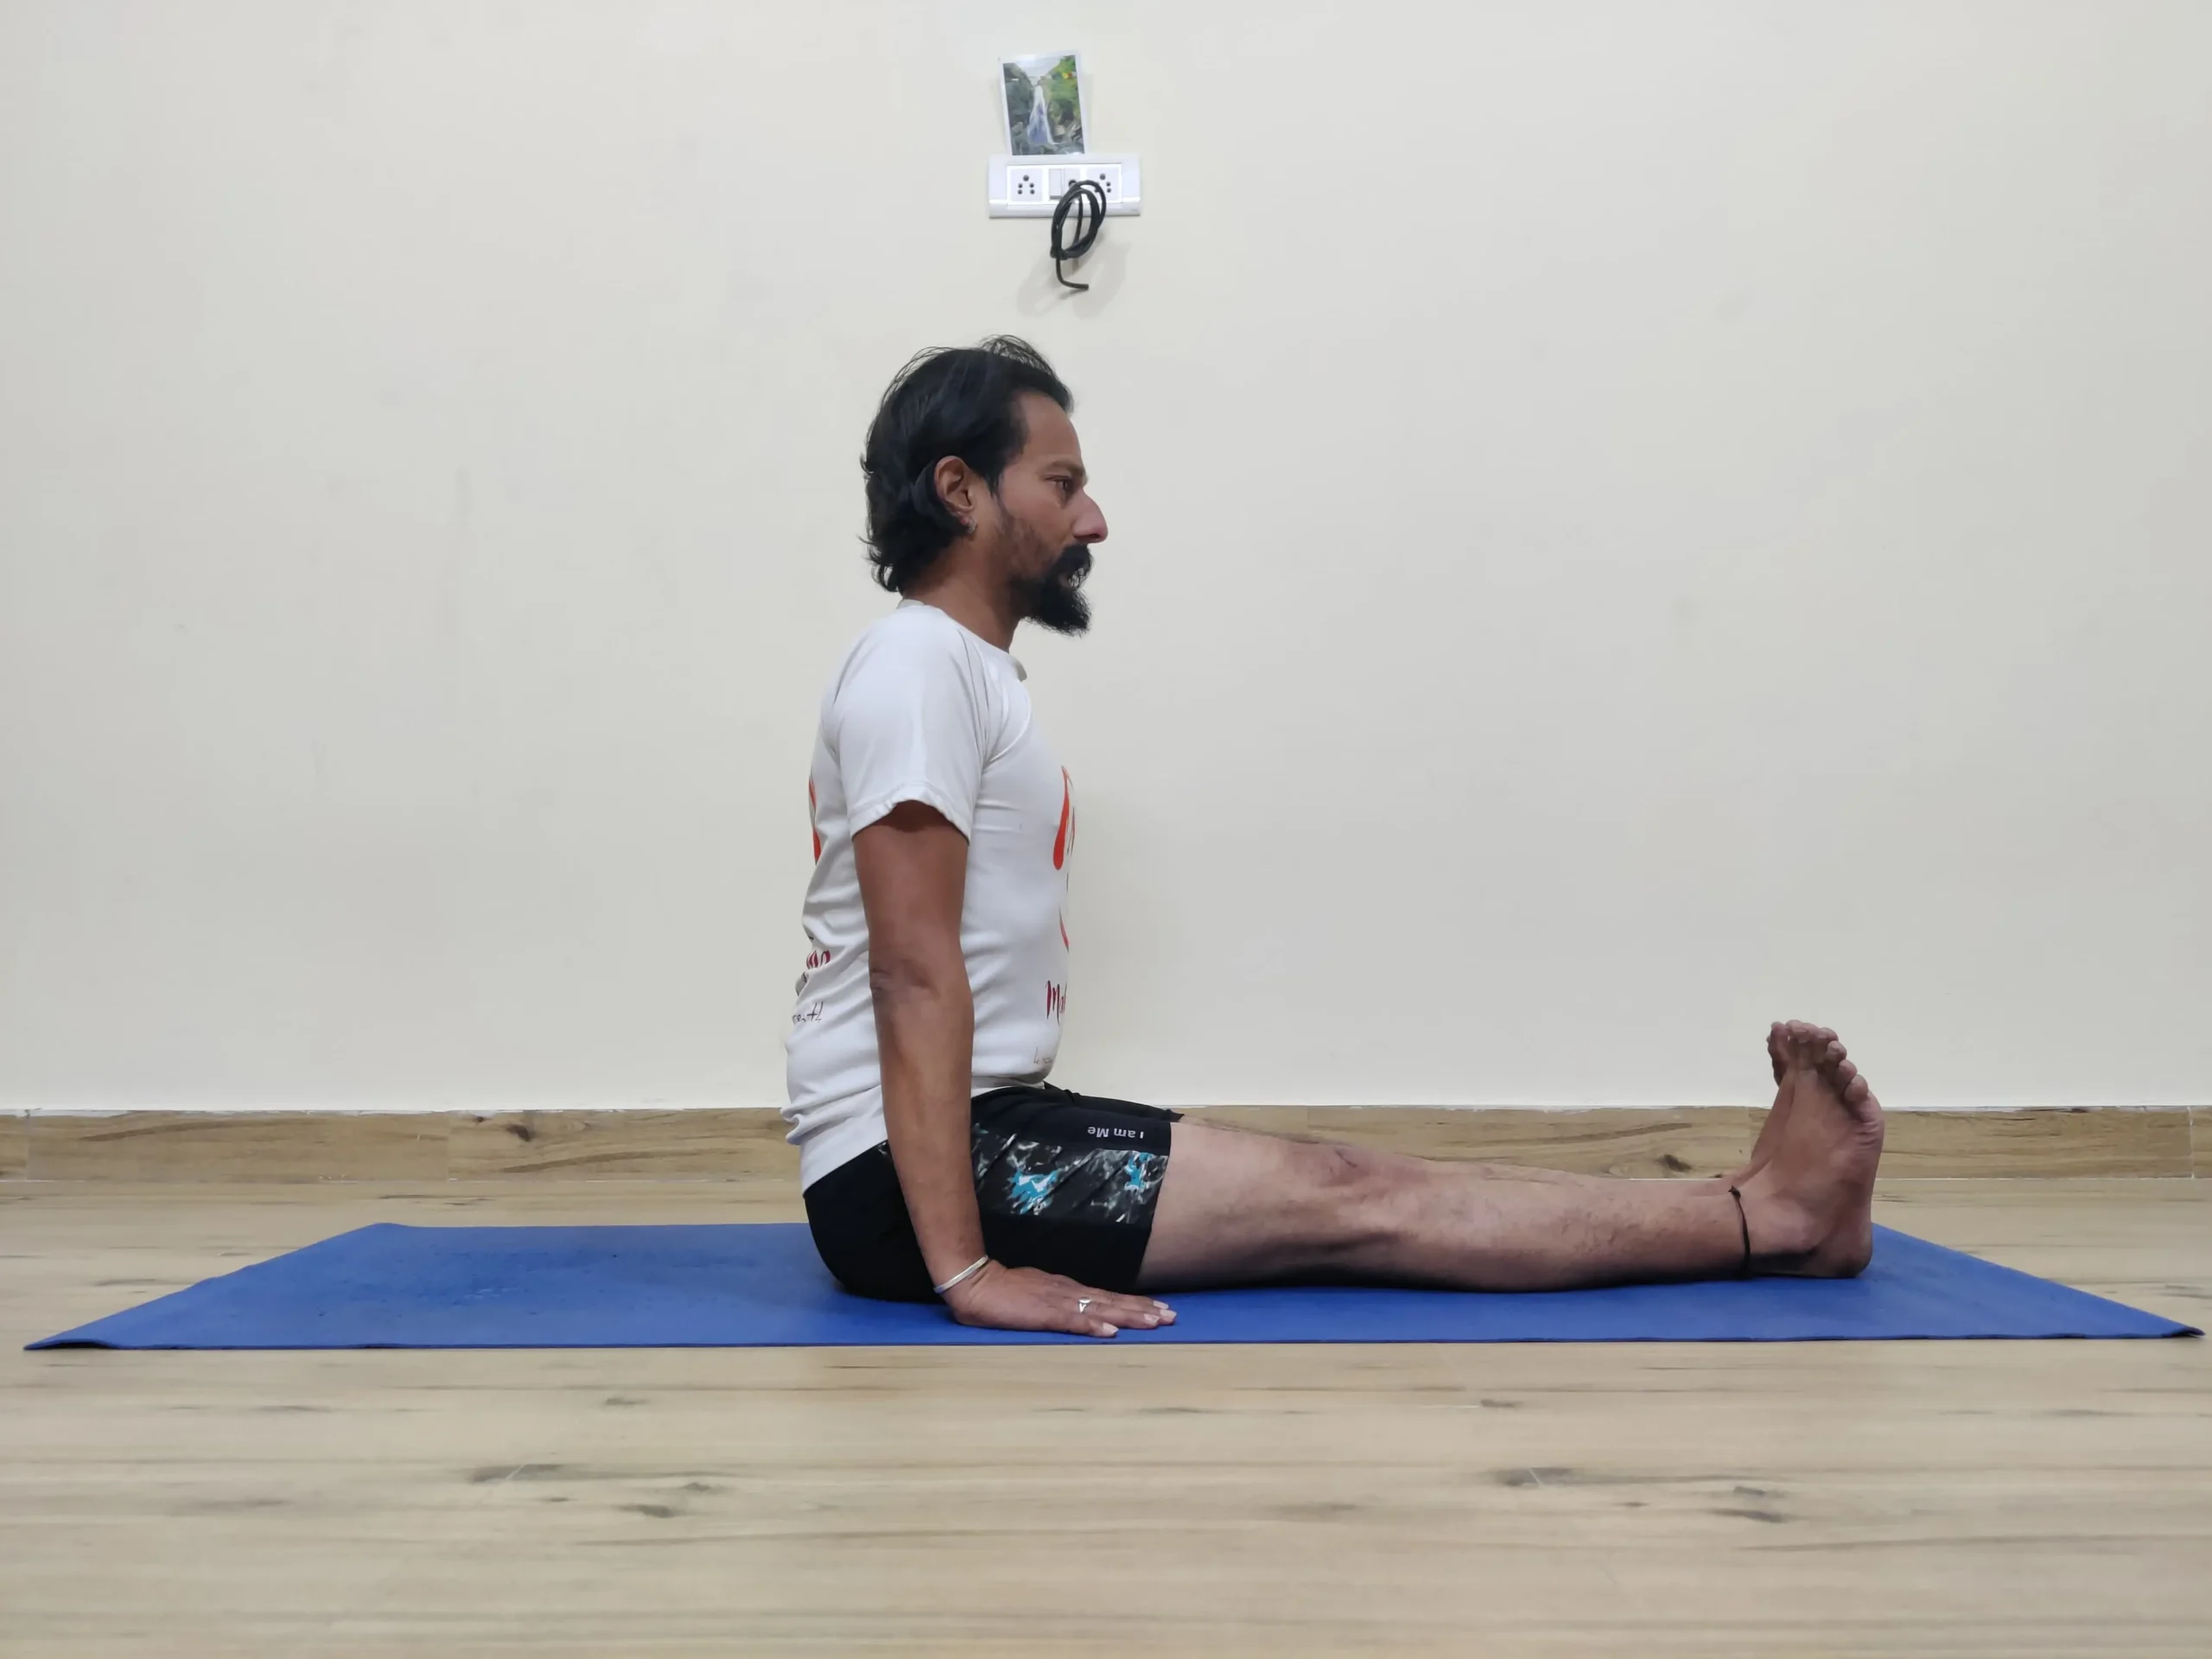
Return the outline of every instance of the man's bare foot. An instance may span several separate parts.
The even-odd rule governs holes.
[[[1745,1166],[1723,1179],[1731,1185],[1739,1187],[1770,1162],[1785,1129],[1795,1083],[1795,1070],[1788,1044],[1789,1027],[1777,1021],[1770,1026],[1767,1046],[1777,1092]]]
[[[1871,1201],[1884,1138],[1883,1110],[1839,1039],[1827,1029],[1791,1021],[1783,1040],[1794,1077],[1787,1120],[1765,1165],[1740,1185],[1755,1273],[1847,1278],[1862,1271],[1872,1256]]]

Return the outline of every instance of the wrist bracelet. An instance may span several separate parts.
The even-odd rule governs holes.
[[[944,1283],[932,1286],[933,1293],[941,1297],[974,1276],[990,1262],[991,1258],[986,1254]]]

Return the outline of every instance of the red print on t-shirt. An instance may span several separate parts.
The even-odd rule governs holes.
[[[1064,801],[1052,853],[1052,861],[1055,869],[1064,868],[1067,854],[1071,851],[1071,837],[1072,824],[1071,785],[1068,772],[1063,767]]]
[[[1071,781],[1066,769],[1063,768],[1064,797],[1062,811],[1053,849],[1053,865],[1056,869],[1062,869],[1071,849],[1072,823]],[[1064,913],[1058,918],[1064,949],[1070,948]]]
[[[812,833],[814,859],[818,861],[823,854],[824,843],[815,823],[815,818],[817,809],[816,788],[810,779],[808,786],[810,816],[810,827]]]

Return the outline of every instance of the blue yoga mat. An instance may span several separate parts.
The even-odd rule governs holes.
[[[193,1287],[30,1345],[155,1349],[507,1348],[1001,1344],[1086,1340],[962,1328],[936,1306],[878,1303],[845,1294],[821,1266],[804,1226],[798,1224],[610,1227],[418,1227],[386,1224],[369,1226]],[[1512,1295],[1356,1287],[1283,1287],[1176,1294],[1177,1325],[1122,1338],[1148,1343],[1751,1341],[2201,1335],[2193,1328],[1882,1228],[1872,1267],[1856,1281],[1751,1280]]]

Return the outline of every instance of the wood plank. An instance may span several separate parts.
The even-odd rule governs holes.
[[[1301,1107],[1221,1105],[1179,1109],[1192,1120],[1213,1125],[1296,1138],[1306,1138],[1318,1133],[1312,1122],[1314,1111],[1328,1109]]]
[[[448,1173],[458,1180],[534,1176],[732,1179],[771,1176],[797,1183],[798,1153],[785,1141],[787,1127],[779,1113],[768,1109],[705,1108],[670,1110],[567,1110],[456,1115],[449,1144]]]
[[[1307,1114],[1312,1133],[1323,1138],[1436,1159],[1477,1160],[1549,1167],[1574,1173],[1639,1177],[1709,1176],[1740,1165],[1748,1155],[1753,1135],[1751,1111],[1745,1107],[1714,1106],[1667,1109],[1608,1109],[1555,1112],[1489,1109],[1312,1108]]]
[[[0,1116],[0,1179],[158,1180],[631,1179],[796,1179],[798,1162],[779,1115],[768,1109],[713,1108],[435,1114],[150,1113]],[[1193,1118],[1273,1133],[1318,1136],[1439,1159],[1487,1160],[1625,1176],[1709,1175],[1740,1164],[1765,1116],[1764,1109],[1729,1106],[1582,1110],[1251,1106],[1191,1108]],[[2212,1173],[2212,1133],[2194,1135],[2189,1109],[2102,1108],[1989,1112],[1892,1112],[1885,1173],[1901,1178],[2161,1178]]]
[[[28,1174],[35,1181],[86,1179],[184,1182],[442,1179],[447,1173],[448,1114],[313,1113],[213,1113],[134,1111],[111,1115],[32,1114],[28,1120]]]
[[[203,1354],[20,1353],[15,1343],[191,1279],[373,1219],[609,1222],[795,1214],[784,1180],[647,1182],[548,1179],[416,1185],[16,1185],[0,1196],[1,1603],[9,1659],[110,1652],[624,1655],[1266,1656],[1649,1653],[1661,1659],[1828,1654],[2198,1655],[2212,1617],[2212,1344],[2198,1342],[1147,1348],[1139,1339],[1078,1348]],[[2127,1180],[1885,1184],[1879,1220],[2094,1288],[2157,1280],[2183,1318],[2212,1299],[2212,1192],[2201,1182]]]
[[[2185,1177],[2191,1173],[2190,1114],[2187,1109],[2105,1108],[2004,1112],[1898,1112],[1890,1114],[1883,1166],[1885,1173],[1896,1178]]]

